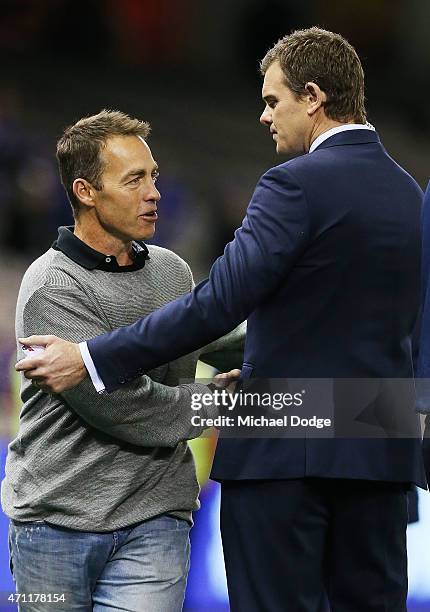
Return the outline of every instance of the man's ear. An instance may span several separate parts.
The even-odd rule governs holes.
[[[89,207],[93,207],[95,205],[94,200],[95,191],[91,184],[87,180],[80,178],[76,178],[73,182],[72,186],[74,195],[79,201],[82,204]]]
[[[307,112],[309,116],[313,115],[318,109],[323,107],[325,102],[327,101],[327,97],[325,93],[316,83],[312,82],[307,82],[305,85],[305,99],[307,103]]]

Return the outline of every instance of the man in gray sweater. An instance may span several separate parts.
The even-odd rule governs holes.
[[[117,609],[139,612],[174,612],[182,609],[189,559],[189,533],[192,511],[198,508],[198,484],[187,440],[201,435],[202,429],[191,425],[191,394],[209,392],[202,384],[180,384],[181,380],[194,378],[198,352],[160,367],[112,394],[98,393],[89,379],[61,395],[49,395],[22,376],[21,396],[24,403],[17,437],[10,444],[2,493],[2,507],[11,520],[9,540],[12,566],[22,611],[68,610],[96,611]],[[103,111],[66,129],[58,143],[57,154],[61,177],[74,211],[75,228],[61,227],[55,244],[29,267],[23,279],[17,305],[16,336],[53,333],[77,342],[129,323],[192,289],[194,280],[187,264],[171,251],[142,243],[154,234],[160,195],[155,184],[159,172],[146,141],[149,125],[119,112]],[[206,348],[206,361],[228,370],[239,361],[244,329],[239,329]],[[201,417],[212,417],[216,407],[202,407]]]

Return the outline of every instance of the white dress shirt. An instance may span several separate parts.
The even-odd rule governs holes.
[[[311,153],[323,142],[327,139],[334,135],[345,131],[361,129],[366,129],[375,131],[375,128],[369,123],[364,124],[346,124],[335,127],[328,130],[319,135],[312,143],[308,152]]]

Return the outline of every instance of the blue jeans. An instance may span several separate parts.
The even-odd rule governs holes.
[[[20,612],[99,612],[113,610],[132,612],[181,612],[189,566],[189,523],[166,515],[133,526],[106,533],[83,532],[58,527],[42,522],[20,523],[11,521],[9,531],[9,540],[11,563],[17,593],[22,594],[19,608]]]

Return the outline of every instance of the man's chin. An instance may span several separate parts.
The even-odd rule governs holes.
[[[288,155],[290,152],[288,148],[280,142],[278,140],[276,143],[276,153],[279,155]]]
[[[155,228],[152,230],[148,230],[144,232],[142,232],[133,239],[137,241],[142,241],[149,240],[153,238],[155,234]]]
[[[303,154],[303,152],[294,149],[285,145],[281,145],[283,144],[278,142],[276,144],[276,154],[284,156],[290,159],[299,156]]]

